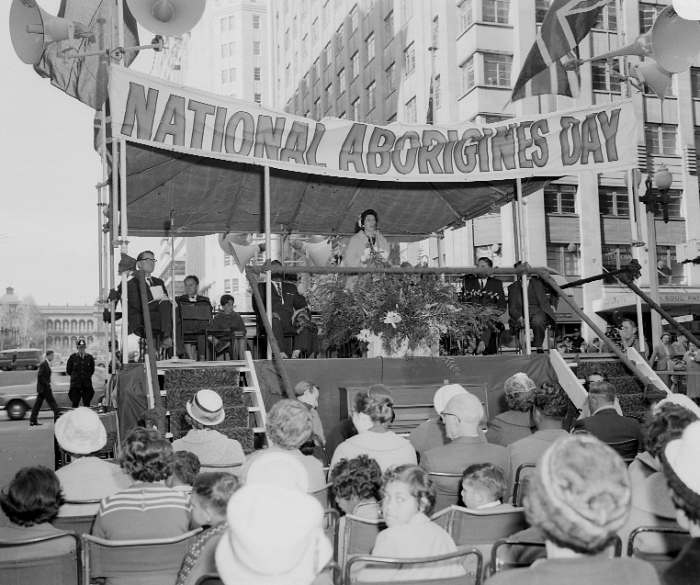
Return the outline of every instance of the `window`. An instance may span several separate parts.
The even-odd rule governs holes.
[[[665,6],[666,5],[656,5],[640,3],[639,8],[640,34],[644,34],[650,30],[654,22]]]
[[[261,93],[254,93],[254,102],[258,104],[261,104]]]
[[[686,271],[684,265],[677,262],[676,250],[675,246],[657,246],[657,259],[659,264],[664,263],[659,270],[659,284],[662,286],[668,286],[687,285]]]
[[[351,32],[357,31],[359,24],[359,11],[356,3],[352,8],[350,12],[351,28]]]
[[[626,244],[602,245],[602,262],[603,266],[606,271],[614,271],[628,264],[632,259],[631,246]],[[606,277],[603,284],[612,285],[618,284],[615,277]]]
[[[402,4],[401,10],[404,24],[412,17],[413,13],[413,4],[414,0],[402,0],[401,4]]]
[[[575,278],[580,276],[580,255],[578,251],[572,252],[568,252],[568,244],[547,244],[547,266],[555,270],[565,277],[571,277]]]
[[[604,7],[600,13],[594,26],[595,29],[602,30],[617,31],[617,15],[615,2],[614,2]]]
[[[376,83],[373,81],[367,88],[367,99],[368,107],[367,111],[369,112],[376,107]]]
[[[404,50],[405,70],[405,74],[408,75],[415,70],[415,47],[413,42]]]
[[[313,82],[316,82],[319,78],[320,80],[320,65],[318,57],[314,62],[312,67],[313,73],[313,77],[312,75]]]
[[[330,0],[326,0],[323,6],[322,11],[322,24],[324,28],[326,27],[330,19]]]
[[[459,7],[459,27],[460,33],[466,31],[469,26],[473,23],[473,13],[472,0],[465,0]]]
[[[391,63],[385,71],[385,75],[387,90],[387,94],[391,93],[396,89],[395,76],[395,63]]]
[[[221,75],[222,73],[221,82],[225,84],[229,82],[229,72],[227,68],[226,70],[222,70]]]
[[[694,67],[690,68],[691,80],[691,95],[693,98],[700,99],[700,68]]]
[[[228,19],[228,26],[229,30],[234,30],[235,26],[235,17],[233,16],[229,16]]]
[[[599,203],[600,213],[604,215],[621,216],[629,216],[629,204],[628,193],[625,188],[618,188],[599,186]]]
[[[669,198],[668,209],[668,214],[669,218],[681,218],[682,196],[681,191],[674,189],[669,189],[667,194]],[[660,220],[663,216],[663,211],[660,205],[657,205],[657,209],[655,211],[655,217]]]
[[[352,109],[352,119],[356,121],[359,121],[360,117],[360,99],[359,97],[353,101],[351,105]]]
[[[253,15],[253,29],[260,29],[260,16],[258,15]]]
[[[353,80],[359,76],[360,64],[359,51],[356,51],[351,58],[351,76]]]
[[[340,119],[346,119],[347,117],[347,116],[345,111],[344,111],[340,113],[339,118]]]
[[[285,70],[285,85],[289,87],[291,80],[291,68],[290,64],[287,64]]]
[[[224,290],[225,294],[230,294],[232,291],[232,283],[231,279],[225,279],[224,282]]]
[[[604,91],[617,94],[621,94],[621,84],[619,76],[619,63],[615,60],[611,71],[605,62],[592,62],[592,85],[594,90],[599,91]]]
[[[431,35],[431,46],[437,49],[439,45],[438,46],[439,28],[439,21],[438,17],[435,17],[432,22]]]
[[[501,24],[509,24],[509,18],[510,0],[483,0],[483,11],[482,15],[483,21]]]
[[[571,185],[552,185],[545,189],[544,194],[545,213],[562,214],[576,214],[576,202],[575,198],[576,192],[576,187]]]
[[[338,52],[342,51],[344,39],[343,38],[344,28],[343,24],[341,24],[336,33],[336,43],[337,41],[336,47]]]
[[[254,70],[254,80],[256,81],[260,81],[261,79],[261,68],[257,67],[255,67]]]
[[[535,9],[536,24],[540,25],[543,23],[547,13],[551,4],[551,0],[536,0]]]
[[[284,34],[284,46],[285,50],[289,50],[290,44],[290,31],[291,30],[287,29]]]
[[[394,21],[393,10],[384,18],[384,23],[385,35],[387,44],[393,39],[394,35]]]
[[[321,100],[322,99],[318,98],[314,101],[314,107],[313,116],[316,120],[317,119],[321,117]]]
[[[375,56],[375,40],[374,33],[372,33],[365,39],[365,44],[367,48],[367,62],[371,61]]]
[[[467,92],[475,86],[474,65],[474,59],[472,55],[461,67],[461,86],[463,94]]]
[[[416,98],[415,96],[406,103],[405,108],[405,118],[406,122],[413,123],[417,123],[417,109]]]
[[[327,86],[326,86],[325,90],[327,103],[327,107],[329,107],[332,105],[333,95],[333,87],[332,83]]]
[[[229,266],[232,265],[232,256],[225,254],[224,257],[224,264],[225,266]]]
[[[228,43],[221,45],[221,58],[227,58],[229,54],[228,51],[229,47]]]
[[[677,126],[669,124],[659,124],[645,123],[645,139],[648,151],[652,155],[677,155]]]
[[[229,54],[230,56],[234,56],[236,52],[236,47],[235,42],[230,42],[229,45]]]
[[[346,89],[346,77],[345,70],[343,67],[338,74],[339,92],[339,94],[342,94]]]
[[[331,62],[331,44],[330,42],[325,46],[324,50],[325,68],[329,67]]]
[[[237,81],[236,80],[236,70],[235,68],[231,68],[230,70],[229,68],[229,78],[231,82]]]
[[[222,18],[220,22],[220,31],[222,32],[226,32],[228,29],[228,22],[227,18]]]
[[[507,55],[484,53],[484,84],[505,87],[510,86],[511,71],[512,63],[512,56]]]
[[[254,41],[253,46],[253,54],[257,56],[262,54],[261,53],[261,45],[260,41]]]
[[[308,35],[304,35],[302,39],[302,58],[306,58],[306,57],[308,53]]]
[[[317,18],[312,22],[311,33],[311,40],[312,44],[315,43],[318,39],[318,18]]]

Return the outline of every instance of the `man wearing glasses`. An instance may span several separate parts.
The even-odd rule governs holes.
[[[150,315],[151,324],[154,332],[162,334],[161,347],[169,348],[173,347],[172,334],[172,305],[167,296],[167,291],[163,280],[151,276],[155,268],[156,261],[153,251],[142,251],[137,258],[137,269],[144,273],[146,284],[146,293]],[[127,282],[128,293],[129,334],[136,333],[141,336],[145,336],[140,284],[139,280],[135,274]]]

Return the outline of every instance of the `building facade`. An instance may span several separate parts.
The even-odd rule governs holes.
[[[673,86],[663,101],[650,92],[630,91],[604,60],[583,65],[579,97],[538,96],[510,102],[511,90],[551,2],[546,0],[271,0],[269,9],[272,64],[272,107],[316,119],[331,116],[384,125],[393,121],[426,123],[431,80],[434,94],[433,123],[468,120],[480,123],[497,123],[512,118],[609,102],[631,97],[639,123],[639,136],[635,147],[643,177],[665,164],[673,175],[667,223],[658,208],[655,221],[646,221],[644,207],[637,208],[637,223],[628,192],[630,181],[625,174],[589,174],[562,178],[526,199],[524,219],[525,257],[533,266],[547,265],[571,280],[597,275],[638,258],[643,266],[641,288],[649,288],[649,227],[655,230],[657,260],[651,268],[658,274],[663,304],[675,315],[700,314],[700,267],[677,263],[675,244],[700,237],[700,223],[688,219],[700,216],[696,155],[700,132],[700,62],[686,72],[673,76]],[[490,256],[496,265],[511,266],[516,258],[511,204],[498,211],[469,222],[463,228],[445,230],[443,238],[405,247],[406,258],[414,264],[426,255],[431,264],[469,266],[482,256]],[[581,58],[599,55],[629,43],[650,29],[657,15],[670,1],[623,0],[623,14],[617,14],[615,2],[607,5],[590,35],[580,45]],[[576,290],[576,300],[601,326],[615,309],[634,314],[635,307],[626,290],[607,279]],[[559,322],[579,321],[564,308]]]

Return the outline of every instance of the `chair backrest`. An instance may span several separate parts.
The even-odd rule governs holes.
[[[344,529],[342,533],[339,537],[339,554],[341,565],[344,565],[345,561],[354,555],[365,555],[370,554],[375,545],[376,539],[379,533],[387,527],[383,520],[372,520],[348,514],[344,517],[345,521]]]
[[[369,555],[359,555],[348,560],[344,572],[344,585],[361,585],[365,583],[375,583],[380,581],[351,580],[353,573],[358,571],[361,567],[365,565],[394,567],[400,571],[407,571],[407,579],[396,578],[393,583],[403,585],[480,585],[483,571],[483,561],[482,554],[476,550],[462,550],[453,553],[431,557],[425,557],[412,559],[400,558],[377,557]],[[431,564],[436,564],[455,559],[459,559],[462,565],[469,563],[473,556],[476,560],[476,572],[457,576],[432,579],[411,579],[410,574],[415,572],[418,567],[428,569]]]
[[[211,325],[213,318],[212,308],[210,304],[206,302],[190,303],[179,303],[180,317],[183,332],[201,329],[205,322]]]
[[[337,562],[338,556],[338,546],[339,524],[340,516],[338,511],[332,508],[327,508],[324,512],[324,525],[323,523],[324,532],[329,539],[333,547],[333,560]]]
[[[623,459],[628,465],[634,460],[639,449],[639,442],[636,438],[632,438],[623,441],[613,442],[607,442],[606,444],[615,450]]]
[[[171,538],[164,539],[120,540],[108,540],[89,535],[83,535],[83,546],[85,550],[85,583],[89,583],[91,579],[117,577],[122,584],[131,582],[135,585],[140,585],[153,577],[171,578],[175,582],[192,539],[201,532],[202,528]]]
[[[79,534],[90,534],[96,517],[96,514],[86,514],[75,516],[56,517],[52,522],[53,526],[59,529],[64,530],[74,531]],[[99,506],[101,500],[87,500],[83,501],[71,500],[66,500],[65,505],[80,506]]]
[[[218,574],[205,574],[200,577],[197,581],[195,585],[223,585],[223,581],[221,579]]]
[[[472,546],[482,544],[492,544],[503,538],[507,538],[528,527],[523,508],[495,510],[472,510],[456,506],[452,506],[449,513],[448,524],[446,528],[458,546]]]
[[[437,489],[435,509],[439,511],[450,506],[458,504],[460,499],[462,473],[439,472],[431,471],[429,474],[436,485]],[[449,494],[441,493],[443,491],[449,492]]]
[[[317,499],[324,509],[328,507],[329,503],[329,490],[332,483],[328,483],[324,486],[316,490],[307,492],[312,496]]]
[[[533,470],[536,466],[535,464],[527,463],[519,466],[516,471],[512,493],[513,494],[512,499],[513,505],[517,507],[522,505],[522,501],[529,476],[532,474]]]
[[[630,533],[627,545],[627,556],[634,557],[652,563],[657,571],[661,572],[667,568],[674,560],[682,548],[686,545],[690,538],[689,532],[678,527],[654,526],[643,526],[637,528]],[[664,537],[665,551],[650,550],[646,547],[641,548],[635,545],[638,536],[647,533],[653,533]]]
[[[0,584],[5,585],[15,585],[38,584],[45,585],[79,585],[83,584],[82,547],[79,535],[68,531],[29,539],[10,541],[0,541]],[[66,541],[65,552],[61,552],[58,541]],[[4,558],[10,554],[12,558]]]

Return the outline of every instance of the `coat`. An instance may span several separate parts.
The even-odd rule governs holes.
[[[74,353],[69,358],[66,365],[66,372],[70,377],[70,383],[71,387],[92,387],[92,377],[95,371],[95,362],[93,356],[87,353],[81,358],[79,353]]]
[[[559,296],[550,289],[538,278],[534,277],[529,280],[528,296],[535,295],[536,303],[540,310],[546,314],[552,322],[556,322],[555,310],[558,305]],[[522,286],[521,282],[517,281],[508,287],[508,308],[511,329],[518,327],[518,319],[524,316],[522,294]]]
[[[488,277],[485,281],[483,290],[478,276],[468,275],[463,278],[462,293],[463,299],[467,302],[479,305],[493,306],[498,309],[502,314],[506,309],[506,301],[502,282],[496,278]]]

